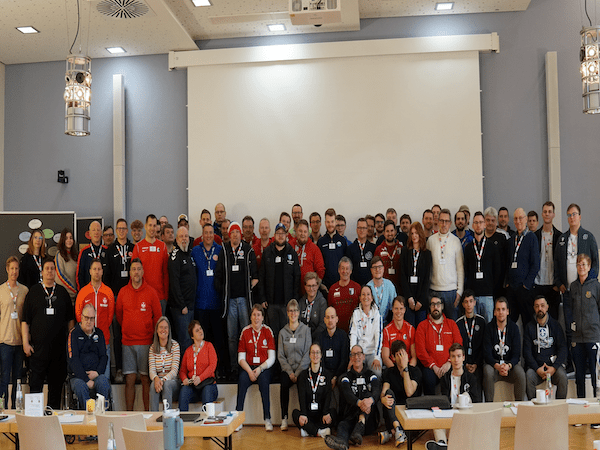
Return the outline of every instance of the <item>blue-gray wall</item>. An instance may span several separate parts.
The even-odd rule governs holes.
[[[561,0],[532,0],[526,12],[362,20],[360,32],[330,33],[290,36],[199,41],[199,49],[210,49],[262,45],[498,32],[500,37],[500,54],[481,54],[484,199],[486,205],[506,206],[511,210],[519,206],[539,211],[548,194],[544,56],[547,51],[558,51],[563,208],[575,200],[583,207],[583,225],[600,237],[600,203],[594,200],[598,190],[600,117],[582,115],[581,85],[578,68],[579,32],[582,25],[578,3]],[[6,66],[6,162],[5,209],[74,209],[78,215],[102,214],[111,217],[111,82],[113,73],[124,73],[127,96],[128,216],[138,218],[151,211],[173,217],[186,209],[187,154],[186,149],[186,78],[184,72],[168,72],[166,56],[97,59],[93,63],[94,83],[93,126],[91,138],[77,139],[63,136],[62,78],[65,63]],[[67,187],[54,182],[58,168],[69,168],[72,180]],[[460,197],[460,173],[453,188]],[[31,91],[29,101],[23,102],[26,87]]]

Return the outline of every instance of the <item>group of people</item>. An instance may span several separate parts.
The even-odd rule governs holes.
[[[71,230],[62,230],[55,259],[46,258],[45,240],[41,230],[32,231],[26,255],[6,261],[8,280],[0,290],[0,394],[8,398],[7,386],[21,376],[24,355],[28,357],[30,391],[40,392],[45,378],[48,382],[50,407],[60,407],[60,390],[67,374],[77,396],[85,401],[87,389],[110,390],[112,352],[115,360],[114,382],[126,382],[126,409],[133,409],[136,378],[140,378],[145,409],[157,409],[161,396],[171,402],[177,398],[183,411],[191,401],[215,401],[218,381],[238,381],[237,409],[243,409],[247,387],[258,382],[263,401],[265,426],[272,430],[268,389],[273,378],[281,383],[282,430],[288,428],[289,388],[297,383],[301,408],[292,412],[291,418],[306,434],[327,436],[335,423],[339,434],[326,440],[336,449],[361,441],[357,436],[368,430],[373,411],[381,406],[389,438],[404,439],[390,404],[421,393],[432,394],[439,383],[455,397],[458,372],[473,400],[493,401],[495,380],[503,379],[514,384],[516,398],[533,397],[536,385],[550,376],[560,398],[566,396],[566,369],[571,362],[575,366],[578,396],[585,396],[585,371],[595,374],[596,344],[600,339],[597,244],[593,234],[581,227],[581,209],[574,203],[567,208],[569,230],[562,234],[553,226],[554,205],[547,201],[542,208],[543,225],[537,229],[537,213],[514,210],[514,231],[510,229],[508,210],[489,207],[472,215],[464,205],[454,215],[436,205],[424,211],[421,223],[404,214],[399,221],[395,210],[358,219],[354,243],[345,238],[346,219],[331,208],[325,212],[325,233],[321,235],[321,215],[314,211],[306,222],[300,204],[281,214],[272,237],[270,221],[261,219],[256,237],[254,219],[247,215],[240,223],[228,220],[224,205],[216,205],[214,223],[208,209],[201,212],[202,237],[190,238],[188,216],[179,215],[176,231],[166,217],[147,216],[145,224],[136,219],[131,225],[132,243],[126,219],[118,219],[115,229],[92,222],[89,229],[90,243],[79,250]],[[454,368],[451,347],[462,353],[463,371]],[[562,301],[566,335],[557,319]],[[523,324],[523,338],[516,324],[519,317]]]

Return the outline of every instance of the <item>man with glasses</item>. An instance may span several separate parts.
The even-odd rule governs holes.
[[[222,231],[227,231],[227,229],[222,229],[221,225],[226,219],[226,213],[225,206],[221,203],[217,203],[215,207],[215,222],[213,223],[213,227],[215,235],[222,238]]]
[[[113,243],[115,239],[115,235],[113,227],[110,225],[106,225],[103,229],[103,242],[104,246],[108,247],[109,246]]]
[[[533,302],[532,291],[535,278],[539,270],[540,263],[539,261],[540,255],[537,237],[527,227],[527,217],[523,208],[517,208],[514,213],[514,222],[516,229],[515,233],[508,239],[507,258],[506,295],[510,309],[510,319],[516,323],[520,315],[523,324],[527,324],[533,318]]]
[[[337,450],[347,450],[349,444],[362,445],[363,436],[372,432],[376,429],[377,425],[373,420],[369,421],[376,407],[376,402],[381,393],[381,380],[369,369],[364,365],[365,357],[363,350],[360,345],[355,345],[351,348],[350,357],[350,370],[343,374],[340,380],[340,388],[344,400],[340,413],[341,420],[338,426],[338,433],[335,437],[330,435],[325,437],[325,442],[328,447]]]
[[[311,229],[310,239],[316,244],[322,236],[320,231],[322,219],[320,214],[317,212],[312,212],[309,218],[309,221]]]
[[[296,235],[296,231],[298,224],[303,217],[303,210],[301,205],[299,204],[294,204],[292,208],[292,219],[294,226],[290,231],[289,231],[291,235],[295,237]]]
[[[348,246],[352,243],[345,235],[346,225],[346,220],[344,216],[339,214],[337,215],[336,216],[336,230],[340,236],[344,237]]]
[[[90,397],[90,389],[95,389],[96,393],[102,395],[108,400],[111,396],[111,388],[109,379],[104,374],[108,361],[105,346],[105,339],[101,329],[95,328],[96,310],[92,304],[88,303],[83,308],[81,315],[81,323],[70,331],[67,343],[69,372],[71,376],[70,381],[71,387],[79,402],[79,409],[85,409],[87,401]]]
[[[454,235],[449,233],[451,222],[451,215],[449,209],[442,209],[439,215],[438,221],[439,225],[439,232],[434,236],[427,240],[427,249],[431,251],[432,259],[432,264],[430,282],[431,294],[443,300],[446,316],[450,319],[455,320],[458,316],[458,306],[463,290],[464,276],[463,250],[460,240]]]
[[[396,298],[397,294],[396,288],[392,282],[384,277],[384,264],[382,258],[379,256],[374,256],[371,262],[371,273],[373,278],[367,284],[372,290],[375,303],[379,309],[380,315],[383,321],[383,326],[387,325],[392,318],[388,319],[394,298]]]
[[[440,380],[451,368],[451,364],[449,358],[449,350],[452,344],[457,343],[462,345],[463,341],[459,330],[455,322],[446,318],[443,313],[444,305],[442,301],[439,297],[432,295],[430,302],[430,310],[428,319],[423,321],[418,325],[415,337],[417,357],[422,365],[423,387],[425,395],[434,395],[436,387]]]
[[[379,245],[383,239],[385,218],[383,214],[382,213],[378,213],[375,217],[375,236],[377,239],[376,244]]]
[[[374,255],[377,247],[367,239],[368,225],[366,218],[359,218],[357,222],[357,227],[356,229],[357,237],[353,243],[347,247],[346,256],[352,261],[352,272],[351,279],[361,286],[367,283],[371,278],[369,267],[370,262]]]

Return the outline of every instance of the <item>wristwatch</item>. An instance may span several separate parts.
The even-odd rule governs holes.
[[[404,368],[403,371],[408,373],[409,371],[408,366]]]

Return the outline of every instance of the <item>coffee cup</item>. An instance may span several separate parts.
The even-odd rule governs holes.
[[[467,407],[469,404],[470,397],[469,396],[467,393],[463,393],[458,396],[458,403],[459,407]]]
[[[541,403],[546,403],[547,401],[546,391],[543,389],[540,389],[536,390],[536,402]]]
[[[593,443],[593,450],[600,450],[600,440],[594,440]]]
[[[205,403],[202,407],[202,412],[206,413],[208,417],[214,417],[215,415],[215,404],[213,403]]]

